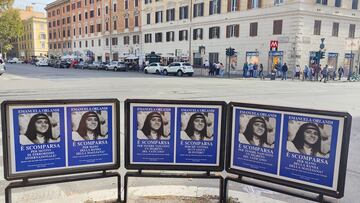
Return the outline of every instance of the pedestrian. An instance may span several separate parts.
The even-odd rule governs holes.
[[[249,67],[247,62],[245,62],[243,66],[243,77],[246,78],[247,78],[247,74]]]
[[[338,70],[339,80],[341,80],[343,73],[344,75],[344,70],[342,66],[340,66],[340,68]]]
[[[321,66],[321,64],[316,64],[315,67],[315,71],[314,69],[315,73],[314,71],[315,76],[315,80],[318,81],[319,79],[319,75],[322,69]]]
[[[264,79],[263,68],[264,70],[263,65],[263,64],[260,64],[259,71],[259,76],[262,81]]]
[[[253,65],[251,62],[249,65],[249,72],[250,76],[248,77],[253,77],[254,72]]]
[[[287,80],[287,75],[288,67],[286,63],[285,62],[281,69],[282,73],[282,80]]]
[[[213,63],[209,63],[209,76],[212,76],[213,75],[213,71],[212,66],[213,68]]]
[[[306,65],[305,64],[304,71],[304,77],[303,75],[304,79],[304,80],[308,80],[309,71],[309,67]]]
[[[219,63],[220,75],[222,78],[224,76],[225,68],[225,66],[221,63]]]
[[[321,76],[320,83],[324,78],[324,83],[326,83],[328,75],[328,65],[326,65],[321,71],[322,78]]]
[[[217,62],[215,67],[216,69],[216,74],[217,76],[220,75],[220,64],[221,63]]]
[[[254,73],[253,77],[256,78],[257,78],[258,72],[258,65],[256,62],[253,66]]]
[[[300,81],[300,66],[298,65],[296,65],[294,71],[293,79],[298,78]]]

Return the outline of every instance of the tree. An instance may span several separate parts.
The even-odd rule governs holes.
[[[14,0],[0,0],[0,13],[3,11],[7,10],[11,8],[14,2]]]
[[[11,44],[11,40],[20,37],[23,33],[23,25],[20,16],[19,11],[14,9],[9,9],[5,11],[0,13],[0,48],[1,48],[0,52],[8,52],[12,48]]]

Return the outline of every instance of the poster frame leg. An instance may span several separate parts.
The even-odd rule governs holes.
[[[210,173],[206,172],[206,174],[164,174],[159,172],[153,173],[155,172],[143,172],[142,170],[141,174],[138,170],[138,172],[128,172],[125,174],[124,181],[124,203],[127,203],[128,197],[128,182],[130,177],[134,177],[159,178],[184,178],[189,179],[187,178],[200,179],[218,179],[219,181],[219,197],[220,203],[225,203],[224,198],[224,178],[220,175],[216,175],[212,174],[208,175]]]
[[[227,203],[227,201],[229,197],[229,182],[232,181],[234,182],[252,186],[257,187],[268,190],[276,192],[295,197],[303,199],[321,203],[330,203],[330,202],[325,200],[323,194],[319,194],[315,197],[314,195],[313,197],[300,194],[295,192],[287,191],[280,189],[275,188],[268,186],[261,185],[261,184],[249,181],[243,179],[242,176],[237,177],[239,178],[227,177],[224,180],[224,190],[223,195],[224,203]]]
[[[113,177],[117,177],[117,202],[121,202],[121,175],[117,172],[103,172],[99,173],[83,174],[79,175],[63,176],[52,178],[41,179],[37,179],[25,181],[21,181],[13,182],[9,183],[5,189],[5,202],[7,203],[11,203],[12,201],[12,189],[20,188],[24,188],[38,186],[62,183],[74,182],[91,180],[109,178]]]

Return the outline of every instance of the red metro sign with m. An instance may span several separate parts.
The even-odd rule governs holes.
[[[273,41],[275,40],[271,41],[270,42],[270,51],[277,51],[278,49],[279,42],[277,41]]]

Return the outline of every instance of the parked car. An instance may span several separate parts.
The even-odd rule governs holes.
[[[13,58],[9,60],[8,61],[9,64],[14,64],[16,63],[19,64],[24,62],[19,59],[15,57],[16,58]]]
[[[0,75],[1,75],[6,72],[4,71],[6,70],[5,67],[5,63],[3,59],[0,59]]]
[[[106,70],[110,70],[119,71],[117,70],[127,71],[127,67],[125,63],[125,62],[112,61],[109,66],[108,66]]]
[[[98,70],[101,64],[100,63],[100,62],[95,61],[91,63],[89,63],[87,68],[90,69],[94,69]]]
[[[46,59],[41,59],[37,62],[36,63],[35,65],[38,66],[48,66],[48,60]]]
[[[49,59],[48,62],[48,66],[53,67],[55,66],[56,62],[56,60],[54,59]]]
[[[71,64],[72,63],[68,60],[61,60],[59,66],[60,64],[59,68],[69,68]]]
[[[77,64],[75,64],[74,68],[79,69],[83,69],[84,65],[85,65],[84,61],[82,61],[78,62]]]
[[[107,62],[101,62],[99,69],[104,70],[106,70],[108,67],[109,63]]]
[[[160,74],[163,72],[164,66],[160,63],[153,63],[149,64],[146,68],[145,66],[144,73],[146,74],[150,73],[155,74],[153,73]]]
[[[186,62],[174,62],[170,64],[168,65],[170,66],[165,66],[163,70],[163,74],[165,75],[172,74],[179,76],[187,75],[192,76],[194,72],[194,70],[191,64]]]

